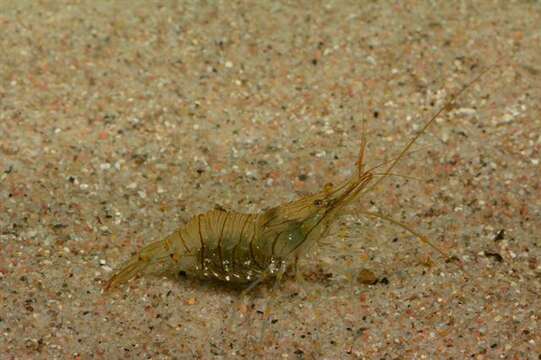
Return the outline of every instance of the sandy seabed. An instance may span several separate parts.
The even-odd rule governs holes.
[[[4,1],[0,2],[0,350],[3,359],[51,358],[260,359],[540,359],[541,302],[541,164],[541,3],[537,1],[392,2],[356,1],[255,2],[231,1]],[[498,65],[469,89],[424,135],[393,172],[409,177],[392,176],[356,203],[349,214],[339,219],[323,243],[301,261],[302,283],[289,276],[272,295],[268,283],[255,290],[236,308],[239,290],[182,276],[144,276],[104,295],[102,288],[114,269],[145,243],[162,238],[193,216],[219,206],[236,211],[256,212],[320,189],[326,182],[338,182],[354,173],[363,119],[366,123],[368,165],[391,159],[451,94],[497,61]],[[377,210],[409,224],[454,257],[450,261],[392,224],[360,217],[355,209]],[[378,282],[370,286],[358,281],[358,273],[374,274]],[[273,302],[272,321],[265,321],[263,311],[271,298]]]

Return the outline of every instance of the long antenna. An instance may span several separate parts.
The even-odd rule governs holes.
[[[449,101],[444,105],[427,121],[419,132],[410,140],[397,157],[393,160],[389,166],[385,171],[381,177],[363,191],[364,194],[376,187],[382,181],[389,176],[392,170],[408,151],[411,147],[418,139],[422,135],[425,133],[429,126],[443,113],[449,110],[458,97],[474,84],[480,80],[484,75],[495,67],[496,67],[498,63],[494,63],[485,69],[472,80],[465,85],[457,92],[452,95]]]

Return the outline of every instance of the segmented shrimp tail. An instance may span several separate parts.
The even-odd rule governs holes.
[[[171,258],[171,253],[168,246],[167,239],[165,240],[153,242],[145,246],[135,255],[130,258],[110,279],[104,286],[104,290],[107,291],[118,286],[119,285],[128,281],[137,275],[145,272],[151,265],[155,265],[163,262]]]

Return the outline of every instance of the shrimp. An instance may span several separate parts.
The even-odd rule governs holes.
[[[495,65],[487,68],[453,95],[423,126],[407,143],[398,155],[389,162],[365,170],[365,151],[367,143],[363,130],[355,173],[351,178],[335,186],[328,184],[318,192],[255,214],[246,214],[216,209],[196,216],[162,240],[153,242],[145,246],[122,266],[105,284],[105,290],[112,289],[138,275],[150,272],[157,266],[171,270],[182,271],[199,278],[246,285],[250,289],[269,278],[274,278],[278,282],[291,264],[297,265],[297,260],[328,234],[330,227],[346,206],[359,199],[372,190],[388,177],[393,175],[392,171],[419,138],[439,116],[448,111],[458,96],[475,83]],[[361,210],[359,214],[388,221],[408,231],[424,243],[432,247],[444,256],[448,257],[444,251],[430,242],[426,237],[404,224],[382,214]],[[373,170],[387,164],[387,168],[380,174]]]

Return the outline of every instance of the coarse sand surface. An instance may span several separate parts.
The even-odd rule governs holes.
[[[540,359],[541,279],[541,1],[22,1],[0,0],[0,358],[14,359]],[[393,175],[356,202],[335,223],[328,236],[300,261],[298,279],[290,272],[276,289],[267,281],[239,300],[240,289],[179,274],[142,276],[104,294],[102,288],[117,267],[146,243],[163,238],[193,217],[219,205],[228,210],[255,213],[322,189],[327,182],[337,183],[354,174],[364,120],[367,141],[367,167],[392,159],[451,95],[491,65],[492,69],[457,99],[392,171]],[[449,254],[447,258],[390,222],[361,216],[360,211],[379,211],[407,224]]]

